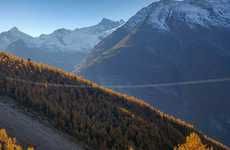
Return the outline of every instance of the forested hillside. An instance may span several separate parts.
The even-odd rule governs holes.
[[[172,149],[178,145],[184,143],[186,139],[191,133],[195,133],[200,137],[201,141],[207,148],[211,147],[218,150],[229,149],[225,146],[207,137],[200,133],[189,124],[185,122],[161,112],[142,101],[132,97],[113,92],[112,90],[101,87],[91,82],[66,72],[43,64],[34,63],[29,60],[25,60],[9,54],[0,53],[0,94],[16,99],[18,103],[31,111],[35,111],[42,116],[47,118],[55,127],[69,134],[88,145],[94,149],[107,150],[153,150]]]
[[[202,83],[196,82],[201,80],[205,81],[219,79],[230,78],[230,41],[230,0],[160,0],[153,3],[137,12],[134,16],[129,19],[126,24],[101,41],[87,57],[87,59],[76,70],[77,73],[92,81],[106,86],[111,85],[125,85],[132,86],[131,88],[115,86],[114,90],[138,97],[153,105],[163,111],[193,123],[203,132],[218,139],[228,145],[230,145],[230,115],[229,102],[230,96],[228,90],[230,87],[230,82],[226,80],[210,83]],[[197,84],[191,84],[164,86],[147,86],[150,84],[158,85],[162,83],[170,83],[187,82],[193,80]],[[134,85],[145,85],[138,88]]]

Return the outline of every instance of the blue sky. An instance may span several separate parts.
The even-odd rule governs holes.
[[[156,0],[0,0],[0,16],[1,20],[0,27],[0,32],[6,31],[15,26],[19,28],[21,31],[25,32],[34,36],[38,36],[42,33],[50,33],[54,30],[60,28],[65,28],[72,29],[85,26],[93,25],[99,22],[103,17],[115,20],[119,20],[122,19],[126,20],[133,15],[140,9],[145,6]]]

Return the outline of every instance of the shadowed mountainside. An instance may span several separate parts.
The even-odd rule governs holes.
[[[114,90],[127,93],[140,98],[153,105],[163,111],[192,122],[201,130],[209,135],[217,138],[227,144],[230,144],[230,117],[229,102],[230,94],[228,90],[230,87],[229,81],[205,84],[187,85],[178,85],[165,87],[135,88],[135,85],[141,85],[182,82],[215,79],[230,78],[230,45],[229,41],[230,37],[230,0],[187,0],[183,1],[165,0],[153,3],[141,10],[135,15],[123,26],[99,43],[76,72],[78,72],[86,78],[102,85],[134,85],[134,88],[114,88]]]
[[[18,103],[32,111],[34,111],[47,118],[57,128],[69,134],[95,149],[107,150],[112,149],[126,150],[129,149],[141,150],[164,149],[172,149],[176,146],[185,142],[187,136],[194,132],[198,134],[204,144],[217,150],[228,149],[227,147],[205,136],[194,129],[192,125],[159,111],[143,101],[132,97],[114,92],[112,90],[101,87],[91,82],[61,70],[45,65],[32,62],[4,53],[0,53],[0,94],[8,96],[16,99]]]

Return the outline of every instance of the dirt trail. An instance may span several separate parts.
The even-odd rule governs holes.
[[[83,150],[83,148],[77,144],[70,140],[70,139],[67,135],[63,135],[60,131],[55,130],[34,118],[24,113],[19,109],[16,106],[9,98],[1,97],[0,98],[0,128],[5,128],[10,135],[16,137],[19,142],[26,144],[31,144],[36,145],[36,149],[39,150]]]

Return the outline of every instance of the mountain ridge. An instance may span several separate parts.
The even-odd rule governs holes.
[[[90,49],[94,47],[90,47],[86,45],[84,46],[88,48],[83,48],[83,50],[79,49],[80,48],[76,45],[72,45],[71,44],[75,43],[68,40],[72,40],[68,38],[78,36],[82,34],[82,36],[88,36],[89,40],[92,38],[93,43],[92,45],[98,44],[96,43],[100,40],[96,38],[102,38],[106,36],[112,32],[109,32],[109,31],[120,26],[120,25],[124,24],[124,20],[117,21],[113,21],[109,19],[103,18],[98,24],[91,26],[79,28],[72,30],[67,29],[63,28],[58,29],[49,34],[41,34],[41,35],[37,37],[33,37],[21,31],[16,27],[14,27],[9,30],[5,32],[0,33],[0,45],[0,49],[5,50],[7,50],[7,47],[11,44],[12,44],[18,40],[24,40],[25,44],[26,42],[29,47],[38,48],[42,48],[40,47],[45,46],[48,48],[52,48],[52,46],[56,46],[59,50],[66,51],[68,50],[73,51],[83,51],[85,49],[89,50]],[[8,43],[4,43],[4,39],[9,41],[6,42]],[[89,34],[97,34],[95,33],[99,34],[94,36]],[[9,37],[9,39],[7,39],[7,34]],[[63,43],[64,40],[66,42],[68,43]],[[65,37],[69,35],[71,36],[69,37]],[[11,36],[14,39],[10,39]],[[76,38],[80,38],[81,37],[74,37]],[[102,35],[106,33],[108,34],[104,35]],[[69,45],[70,45],[69,47],[65,47]],[[55,48],[52,50],[55,51]],[[61,38],[63,41],[60,40]]]
[[[0,49],[7,52],[12,53],[25,58],[46,63],[60,67],[68,71],[72,71],[74,69],[75,65],[79,64],[82,60],[97,43],[120,27],[124,22],[123,20],[118,21],[114,21],[107,19],[103,18],[99,24],[87,27],[79,28],[72,30],[61,28],[54,31],[50,34],[42,34],[37,37],[33,37],[22,32],[15,27],[6,32],[0,33]],[[70,61],[66,62],[67,58]]]
[[[82,75],[86,78],[103,85],[130,85],[168,83],[177,82],[203,80],[221,78],[225,78],[230,76],[229,67],[230,61],[229,52],[230,46],[229,42],[230,36],[230,19],[229,14],[230,2],[225,0],[221,1],[208,0],[202,1],[191,0],[193,1],[167,1],[155,2],[140,11],[135,15],[123,26],[101,41],[80,65],[75,69],[75,73]],[[204,84],[189,86],[160,87],[150,88],[132,88],[130,89],[114,88],[114,90],[127,93],[138,97],[154,105],[158,108],[164,111],[174,115],[193,122],[204,132],[220,139],[226,143],[229,143],[230,130],[228,121],[230,118],[226,114],[230,113],[226,106],[230,104],[228,100],[230,96],[227,91],[229,87],[229,81],[224,83]],[[208,104],[209,108],[204,109]]]
[[[229,148],[220,143],[209,138],[193,128],[193,126],[181,120],[161,112],[145,102],[130,96],[124,95],[103,87],[82,78],[53,67],[42,64],[35,63],[9,54],[0,53],[0,83],[0,95],[9,96],[17,100],[19,104],[44,116],[48,117],[52,124],[56,127],[78,139],[82,140],[93,148],[100,149],[116,149],[125,150],[130,148],[139,150],[166,149],[171,149],[185,141],[186,136],[193,132],[199,135],[205,145],[211,147],[215,150],[224,150]],[[71,85],[82,86],[82,88],[76,88],[68,87],[69,83]],[[59,86],[50,86],[52,85],[61,85]]]

